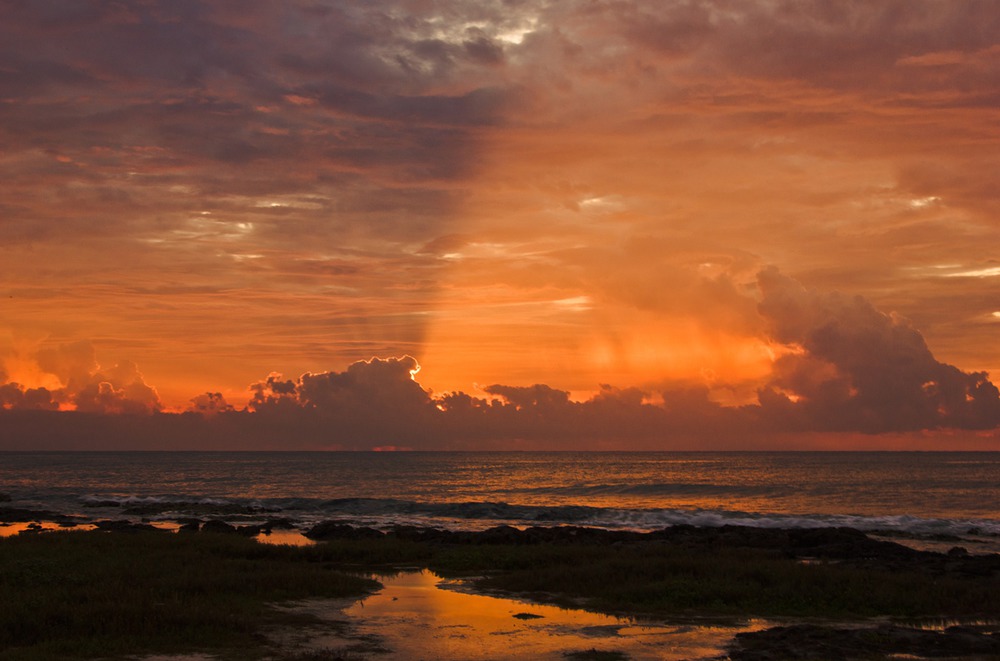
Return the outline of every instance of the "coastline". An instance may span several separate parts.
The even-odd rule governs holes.
[[[267,532],[295,531],[293,522],[274,520],[261,525],[234,526],[216,517],[179,522],[175,534],[151,524],[122,519],[88,522],[91,531],[55,533],[32,531],[82,523],[76,519],[0,505],[0,523],[18,519],[19,534],[0,540],[0,553],[7,568],[25,565],[40,547],[58,547],[55,539],[72,539],[76,550],[99,547],[123,563],[137,561],[137,549],[152,548],[188,563],[201,563],[206,547],[227,548],[236,558],[259,557],[306,576],[298,594],[259,601],[266,612],[268,603],[323,596],[311,587],[317,565],[327,574],[390,573],[406,568],[428,570],[461,582],[464,590],[613,615],[678,622],[701,618],[766,618],[777,626],[730,636],[725,652],[735,661],[838,655],[842,658],[888,658],[893,654],[953,656],[1000,653],[1000,555],[971,553],[958,545],[943,553],[915,549],[848,528],[797,529],[676,526],[645,532],[566,526],[516,528],[504,525],[481,531],[455,531],[402,525],[386,531],[333,519],[302,531],[310,545],[262,544]],[[249,646],[257,658],[292,658],[264,643]],[[53,562],[71,577],[76,575],[68,557]],[[229,648],[207,646],[225,659]],[[95,598],[103,586],[90,585],[90,595]],[[218,568],[221,576],[234,571],[235,566]],[[39,634],[59,639],[59,630]],[[149,652],[172,652],[169,645]],[[353,596],[360,599],[371,587]]]

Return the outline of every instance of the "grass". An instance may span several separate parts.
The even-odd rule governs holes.
[[[381,540],[332,540],[310,550],[325,563],[418,565],[450,577],[477,576],[476,585],[485,590],[525,594],[544,601],[613,613],[642,614],[665,617],[701,616],[818,617],[840,619],[886,616],[914,618],[942,616],[1000,618],[1000,577],[969,576],[927,573],[919,568],[861,567],[832,563],[801,563],[774,550],[718,547],[697,548],[658,543],[505,545],[501,544],[424,544],[387,537]]]
[[[803,564],[774,551],[720,547],[692,548],[665,543],[479,544],[453,544],[394,539],[340,539],[308,547],[269,546],[238,536],[207,534],[63,532],[0,538],[0,660],[22,661],[58,658],[112,658],[134,653],[208,651],[226,658],[255,659],[274,652],[259,632],[286,617],[267,604],[303,598],[361,595],[375,583],[343,572],[386,571],[403,567],[427,567],[445,576],[473,576],[482,589],[532,595],[541,600],[621,614],[662,616],[733,616],[855,618],[879,616],[999,617],[1000,613],[1000,578],[893,568],[866,568],[835,564]]]
[[[151,652],[215,651],[233,658],[253,658],[267,651],[260,630],[284,617],[267,604],[313,596],[357,596],[377,586],[373,581],[346,575],[289,547],[268,547],[245,538],[207,534],[177,535],[164,533],[112,534],[97,532],[62,532],[0,539],[0,658],[6,660],[111,657],[128,653]]]
[[[921,617],[938,615],[1000,617],[1000,578],[931,576],[921,572],[852,567],[834,564],[803,564],[773,553],[750,549],[701,549],[696,553],[682,547],[649,543],[607,547],[579,547],[571,546],[490,548],[487,553],[475,553],[472,560],[461,548],[444,553],[430,564],[431,568],[443,573],[484,572],[490,575],[477,581],[480,588],[528,594],[564,605],[581,605],[607,612],[677,616],[700,615],[849,618],[882,616]]]

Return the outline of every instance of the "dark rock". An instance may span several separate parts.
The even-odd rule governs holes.
[[[116,500],[88,500],[83,503],[83,507],[89,508],[108,507],[121,507],[120,501]]]
[[[102,520],[94,523],[95,527],[99,530],[114,532],[133,533],[146,531],[165,532],[163,529],[147,524],[141,523],[136,523],[126,520]]]
[[[947,553],[948,556],[953,558],[956,557],[964,557],[969,555],[968,550],[963,547],[956,546],[951,548]]]
[[[772,661],[778,659],[846,659],[883,657],[890,655],[910,655],[922,658],[965,658],[975,655],[994,656],[1000,654],[1000,639],[965,627],[951,627],[942,632],[887,625],[871,628],[839,628],[808,624],[778,627],[761,631],[737,634],[729,651],[731,661]]]
[[[314,526],[307,531],[303,533],[305,537],[315,540],[320,541],[335,539],[376,539],[384,537],[384,533],[375,529],[364,527],[357,527],[333,521],[325,521]]]
[[[511,526],[504,525],[495,527],[485,530],[478,534],[476,542],[487,544],[518,544],[522,542],[523,536],[520,530]]]
[[[292,530],[297,528],[297,523],[289,518],[279,518],[267,520],[263,526],[263,529],[268,531],[273,530]]]
[[[572,661],[627,661],[630,657],[624,653],[616,650],[600,650],[592,648],[588,650],[574,651],[567,651],[563,653],[563,657]]]
[[[340,521],[327,521],[316,525],[304,534],[311,539],[375,539],[387,535],[394,538],[423,543],[467,545],[530,545],[563,544],[611,545],[646,543],[679,545],[697,553],[722,548],[757,550],[790,558],[828,561],[857,567],[924,572],[931,576],[949,574],[970,577],[1000,577],[1000,555],[963,555],[957,550],[948,554],[917,550],[892,542],[873,539],[859,530],[848,528],[775,529],[742,526],[702,527],[678,525],[647,533],[571,526],[537,526],[521,529],[503,525],[480,531],[455,531],[409,526],[396,526],[387,533],[361,525],[350,525]]]
[[[244,526],[237,526],[235,529],[236,534],[247,537],[255,537],[262,533],[262,527],[259,525],[246,525]]]
[[[446,543],[459,543],[462,534],[436,528],[397,525],[388,532],[389,535],[397,539],[416,542],[441,544]]]
[[[201,528],[201,532],[224,534],[233,534],[237,533],[237,528],[234,526],[221,520],[214,519],[205,522]]]
[[[202,524],[201,520],[197,518],[189,518],[188,517],[176,519],[179,525],[178,532],[198,532]]]
[[[12,497],[9,493],[1,492],[0,493],[0,502],[10,502],[12,501]]]
[[[521,530],[507,525],[491,528],[480,532],[464,533],[457,533],[459,543],[521,545],[558,544],[575,544],[608,545],[629,542],[636,542],[652,538],[642,533],[573,526],[534,526]]]
[[[79,519],[69,516],[42,510],[32,510],[19,508],[5,507],[0,507],[0,522],[5,523],[22,523],[34,521],[50,521],[54,523],[80,523]]]
[[[894,542],[872,539],[862,532],[851,528],[768,529],[735,526],[724,526],[717,528],[699,528],[684,524],[651,533],[648,538],[660,540],[665,543],[685,546],[695,551],[702,548],[746,548],[773,552],[787,557],[835,562],[856,567],[927,572],[932,575],[955,572],[968,575],[988,576],[1000,571],[1000,562],[984,559],[990,557],[1000,560],[1000,556],[981,556],[950,557],[940,553],[916,550]]]
[[[520,612],[511,616],[517,619],[524,620],[543,619],[544,616],[532,613],[526,612]]]

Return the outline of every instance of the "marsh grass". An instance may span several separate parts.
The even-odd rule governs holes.
[[[217,651],[232,658],[253,658],[265,652],[265,642],[258,633],[267,625],[289,617],[270,608],[267,604],[313,596],[358,596],[378,585],[372,581],[344,574],[303,555],[293,547],[268,547],[245,538],[207,534],[177,535],[166,533],[113,534],[97,532],[62,532],[0,539],[0,659],[25,660],[77,657],[106,657],[139,652]]]
[[[388,537],[374,540],[333,540],[308,548],[318,561],[370,566],[374,564],[422,566],[449,577],[475,577],[476,586],[487,591],[511,592],[566,606],[582,606],[603,612],[663,616],[727,616],[857,618],[884,616],[919,618],[938,616],[1000,618],[1000,578],[929,573],[919,568],[861,567],[836,563],[802,563],[776,550],[718,547],[696,547],[659,543],[596,544],[588,543],[515,545],[501,544],[445,544],[421,543]]]
[[[59,658],[107,658],[144,652],[208,651],[226,658],[252,659],[276,652],[260,634],[269,626],[294,623],[293,617],[267,605],[295,598],[358,596],[378,585],[349,572],[387,574],[402,568],[429,568],[443,576],[472,578],[481,589],[532,596],[542,601],[618,614],[682,617],[694,616],[862,618],[880,616],[996,619],[1000,613],[1000,578],[929,572],[919,569],[857,567],[846,564],[802,563],[775,551],[720,546],[695,548],[669,543],[459,544],[408,540],[387,536],[376,539],[340,539],[304,547],[272,546],[237,536],[208,534],[61,532],[0,538],[0,659],[19,661]]]
[[[850,618],[882,616],[923,617],[946,613],[956,617],[1000,617],[1000,582],[998,578],[934,575],[918,570],[863,568],[827,563],[804,564],[776,553],[752,549],[691,549],[680,546],[656,544],[578,547],[570,545],[493,547],[473,550],[455,549],[443,552],[429,565],[441,573],[483,572],[489,575],[476,581],[479,588],[529,594],[544,600],[612,612],[673,616],[696,615]]]

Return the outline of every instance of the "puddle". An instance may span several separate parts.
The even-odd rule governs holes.
[[[28,533],[60,531],[83,530],[92,530],[96,527],[91,524],[67,525],[62,525],[50,522],[18,522],[20,523],[0,524],[0,537],[16,536],[24,532]]]
[[[565,660],[570,653],[590,651],[619,654],[618,658],[640,660],[707,660],[725,657],[725,646],[738,632],[759,630],[773,625],[761,619],[728,626],[668,623],[621,618],[500,597],[472,594],[426,570],[390,576],[374,576],[385,586],[381,591],[358,602],[309,601],[291,608],[298,612],[307,612],[333,624],[338,633],[313,631],[311,640],[294,642],[307,648],[370,655],[378,659],[487,659],[498,660],[519,658]]]
[[[316,542],[306,537],[299,530],[285,529],[274,529],[267,533],[261,533],[254,538],[261,543],[280,545],[307,546],[315,545]]]

